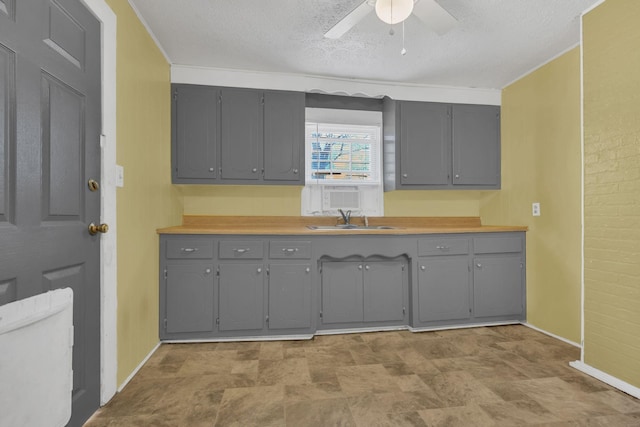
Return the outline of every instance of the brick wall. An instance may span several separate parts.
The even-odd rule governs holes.
[[[608,0],[585,16],[583,21],[584,101],[584,192],[585,262],[584,359],[585,363],[640,388],[640,24],[640,0]]]

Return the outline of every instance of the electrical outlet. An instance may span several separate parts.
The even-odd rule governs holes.
[[[539,202],[536,202],[532,203],[532,215],[535,216],[539,216],[541,215],[540,204]]]

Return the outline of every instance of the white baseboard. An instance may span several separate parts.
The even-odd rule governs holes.
[[[634,397],[640,399],[640,388],[634,386],[613,376],[588,365],[581,361],[576,361],[568,363],[570,366],[584,373],[610,385],[621,391]]]
[[[118,393],[128,384],[144,365],[160,346],[161,344],[160,342],[156,344],[156,345],[140,363],[131,373],[125,380],[118,388],[117,391]]]
[[[312,339],[314,335],[312,333],[307,335],[293,335],[271,336],[256,336],[236,337],[224,338],[202,339],[167,340],[163,340],[162,343],[206,343],[229,342],[241,342],[264,341],[273,341],[308,340]]]
[[[565,338],[547,331],[537,327],[528,323],[523,323],[521,324],[525,326],[535,330],[549,336],[564,342],[568,344],[578,348],[582,348],[582,346],[578,343],[569,340]]]
[[[398,326],[374,327],[357,328],[343,329],[337,329],[317,330],[315,335],[330,335],[343,334],[362,333],[375,332],[392,331],[405,330],[410,329],[405,325],[400,325]]]
[[[412,327],[408,327],[407,329],[412,332],[424,332],[446,330],[475,328],[497,326],[504,326],[509,325],[520,324],[520,321],[498,321],[500,322],[480,323],[475,324],[453,325],[448,325],[428,327],[420,327],[416,328]]]

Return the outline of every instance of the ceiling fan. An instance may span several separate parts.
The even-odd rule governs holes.
[[[365,0],[352,11],[339,21],[330,29],[323,36],[332,39],[338,39],[347,32],[366,16],[375,9],[378,18],[384,22],[392,25],[403,21],[411,15],[412,13],[425,23],[428,27],[438,34],[442,35],[451,29],[457,24],[457,20],[447,11],[434,0]]]

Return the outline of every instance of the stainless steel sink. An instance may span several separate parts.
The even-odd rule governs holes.
[[[372,230],[397,229],[398,227],[380,225],[374,226],[367,226],[351,224],[347,225],[342,224],[338,225],[310,225],[306,227],[312,230],[349,230],[351,231]]]

